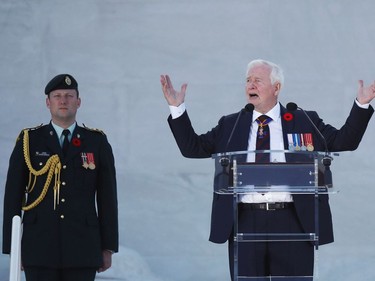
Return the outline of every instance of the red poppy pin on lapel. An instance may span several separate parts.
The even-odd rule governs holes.
[[[293,120],[294,116],[292,113],[288,112],[287,112],[283,115],[283,119],[288,122]]]

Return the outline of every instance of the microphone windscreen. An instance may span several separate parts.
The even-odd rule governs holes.
[[[286,105],[287,110],[289,111],[293,111],[297,110],[298,107],[296,103],[290,102]]]
[[[245,111],[250,112],[252,112],[254,109],[254,105],[250,103],[249,103],[245,106],[244,110],[245,108]]]

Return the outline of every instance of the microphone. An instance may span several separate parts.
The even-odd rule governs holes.
[[[325,168],[324,175],[324,182],[327,187],[331,187],[333,186],[332,181],[332,174],[330,168],[331,162],[333,158],[329,156],[329,152],[327,142],[325,138],[308,115],[305,110],[300,107],[295,103],[291,102],[289,102],[286,107],[288,111],[295,111],[298,109],[302,111],[322,140],[325,148],[325,154],[322,160],[322,162]]]
[[[252,112],[254,109],[254,105],[250,103],[248,103],[239,113],[236,120],[229,137],[225,147],[225,152],[227,152],[228,147],[230,142],[231,142],[234,132],[238,124],[240,118],[243,112]],[[226,157],[224,157],[220,159],[220,164],[221,162],[222,166],[227,166],[229,163],[229,159]]]
[[[227,151],[228,146],[233,136],[233,134],[237,126],[239,120],[243,112],[252,112],[254,109],[254,105],[250,103],[249,103],[242,109],[241,110],[237,118],[233,127],[230,135],[226,144],[225,151]]]
[[[286,105],[287,110],[290,111],[294,111],[298,109],[298,107],[296,103],[290,102]]]
[[[249,103],[248,104],[247,103],[245,107],[246,108],[242,109],[248,112],[252,112],[254,109],[255,108],[253,104]]]

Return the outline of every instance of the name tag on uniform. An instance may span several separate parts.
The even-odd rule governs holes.
[[[47,152],[42,152],[36,151],[35,154],[35,156],[49,157],[51,155]]]

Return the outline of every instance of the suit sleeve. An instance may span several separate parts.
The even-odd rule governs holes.
[[[374,111],[373,107],[371,106],[367,109],[361,108],[354,103],[349,115],[344,125],[340,129],[336,129],[330,125],[325,125],[320,118],[317,124],[320,131],[321,131],[327,142],[328,150],[331,151],[351,151],[357,149],[360,143],[367,128],[369,122]]]
[[[218,135],[218,127],[217,127],[206,133],[201,135],[196,134],[193,128],[186,110],[180,118],[173,119],[169,115],[168,122],[170,127],[177,144],[183,156],[189,158],[209,158],[212,154],[216,152],[216,143]]]

